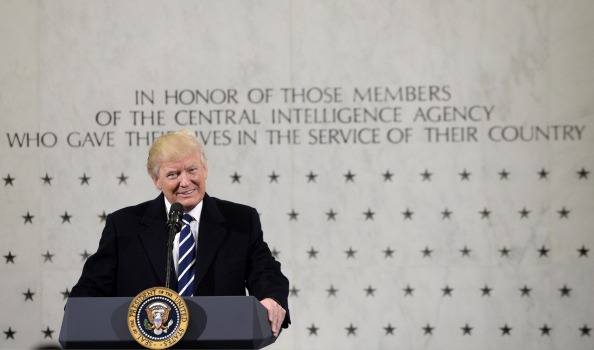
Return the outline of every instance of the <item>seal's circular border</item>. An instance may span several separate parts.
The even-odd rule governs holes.
[[[162,287],[152,287],[141,292],[131,301],[127,315],[127,324],[131,335],[141,346],[151,349],[165,349],[172,346],[181,340],[186,331],[189,320],[189,313],[184,299],[176,292],[168,288]],[[143,328],[143,322],[145,318],[145,309],[148,304],[154,302],[164,302],[172,306],[172,314],[176,316],[174,322],[170,328],[173,330],[163,337],[157,337],[149,335]]]

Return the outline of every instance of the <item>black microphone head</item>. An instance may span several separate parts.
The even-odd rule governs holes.
[[[176,202],[172,204],[170,209],[169,216],[171,219],[172,214],[177,213],[181,214],[184,210],[184,208],[182,204],[178,202]]]
[[[184,210],[183,205],[177,202],[176,202],[171,205],[171,206],[168,219],[167,226],[169,230],[173,230],[178,231],[181,229],[181,223],[182,215]]]

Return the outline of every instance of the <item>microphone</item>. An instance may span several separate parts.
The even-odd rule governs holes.
[[[167,226],[168,230],[171,231],[173,227],[176,233],[177,232],[181,229],[181,224],[183,212],[184,209],[181,203],[176,202],[171,205]]]
[[[168,238],[167,253],[166,282],[166,288],[169,288],[172,265],[172,256],[173,242],[175,234],[181,229],[181,224],[184,207],[180,203],[176,202],[171,205],[167,225],[167,229],[169,234]]]

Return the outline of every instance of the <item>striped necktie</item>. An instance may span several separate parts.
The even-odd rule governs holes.
[[[190,229],[190,222],[194,220],[194,218],[188,214],[183,214],[183,226],[180,232],[179,241],[178,280],[178,291],[181,296],[192,296],[194,289],[194,281],[195,269],[194,267],[196,259],[195,239]]]

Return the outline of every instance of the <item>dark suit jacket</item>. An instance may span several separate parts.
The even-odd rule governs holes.
[[[199,224],[197,259],[194,296],[206,296],[245,295],[247,291],[259,300],[269,297],[275,299],[287,312],[283,326],[287,327],[290,322],[288,310],[288,279],[282,274],[279,262],[275,260],[264,240],[258,213],[251,207],[214,198],[206,194],[203,200],[203,207]],[[167,217],[163,193],[155,199],[135,206],[121,209],[107,216],[106,222],[97,252],[87,259],[81,277],[70,293],[70,297],[109,296],[134,296],[148,288],[165,285],[167,260],[167,247],[168,235],[166,227]],[[177,289],[176,276],[174,270],[171,274],[170,289]]]

